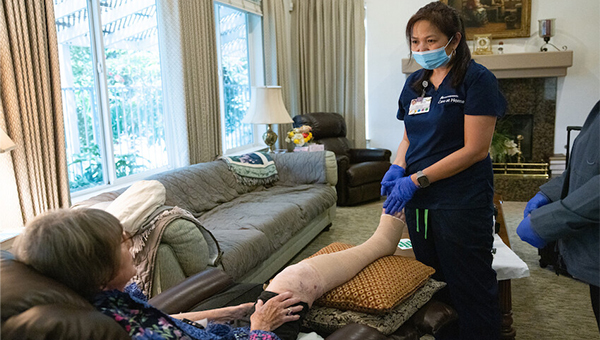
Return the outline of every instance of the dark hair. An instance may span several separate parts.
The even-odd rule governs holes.
[[[20,261],[32,267],[39,272],[67,286],[87,299],[92,299],[115,275],[120,265],[120,249],[123,238],[123,229],[118,219],[109,213],[102,210],[92,209],[59,209],[39,216],[27,224],[23,232],[15,242],[14,249],[15,257]]]
[[[406,28],[406,36],[410,47],[413,27],[417,21],[426,20],[439,29],[449,39],[459,33],[461,33],[461,39],[454,53],[455,54],[448,64],[453,70],[452,86],[456,87],[462,83],[471,58],[470,51],[467,44],[464,24],[460,14],[457,10],[439,1],[432,2],[421,8],[409,19]],[[414,82],[411,86],[419,93],[423,90],[422,82],[430,77],[433,71],[431,70],[424,70],[421,77]]]

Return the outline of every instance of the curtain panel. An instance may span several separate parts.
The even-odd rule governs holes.
[[[58,49],[52,0],[27,1],[19,0],[3,0],[0,6],[0,95],[3,115],[9,135],[18,146],[11,153],[24,224],[35,216],[48,210],[70,206],[70,199],[67,169],[59,67]]]
[[[344,116],[348,129],[347,138],[358,148],[366,147],[365,114],[365,20],[364,0],[294,0],[294,9],[291,16],[292,58],[293,73],[298,76],[298,105],[300,114],[315,112],[337,112]]]
[[[222,154],[219,93],[218,64],[218,57],[216,43],[216,32],[214,8],[212,0],[179,0],[179,8],[181,35],[181,46],[183,66],[185,97],[185,106],[187,118],[189,156],[190,164],[211,161]]]
[[[291,117],[299,114],[297,103],[298,98],[296,77],[294,77],[292,66],[291,40],[289,4],[288,0],[263,0],[263,26],[264,38],[265,72],[266,84],[271,85],[277,85],[282,87],[282,95],[284,103]],[[277,129],[277,133],[279,137],[278,144],[280,148],[286,148],[285,136],[291,128],[291,124],[280,124]]]

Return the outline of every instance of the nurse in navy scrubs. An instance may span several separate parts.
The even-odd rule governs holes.
[[[493,220],[493,178],[492,163],[488,153],[497,118],[504,116],[507,103],[499,90],[495,76],[483,66],[472,60],[466,39],[464,26],[459,13],[454,9],[440,2],[433,2],[421,8],[409,21],[405,30],[412,56],[423,68],[408,76],[400,96],[397,119],[404,121],[405,131],[397,151],[397,157],[382,182],[382,195],[388,195],[383,207],[389,215],[404,209],[416,259],[436,269],[434,277],[448,284],[438,297],[451,305],[458,311],[459,319],[445,334],[441,334],[435,339],[498,339],[501,326],[496,275],[492,268]]]

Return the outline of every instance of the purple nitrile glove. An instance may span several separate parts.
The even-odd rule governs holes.
[[[544,194],[540,191],[533,197],[533,198],[529,200],[524,210],[524,218],[525,218],[534,210],[538,208],[547,204],[551,203],[550,199]]]
[[[405,176],[405,169],[396,164],[392,164],[389,169],[384,176],[381,182],[381,196],[388,196],[391,192],[397,180]]]
[[[546,246],[547,242],[539,236],[531,226],[530,216],[526,216],[528,217],[524,218],[517,228],[516,232],[521,239],[531,245],[537,248],[542,248]]]
[[[414,194],[419,188],[412,180],[410,176],[406,176],[408,177],[403,177],[397,180],[395,185],[391,192],[388,196],[386,200],[383,205],[386,214],[394,215],[396,213],[402,211],[408,201],[412,198]]]

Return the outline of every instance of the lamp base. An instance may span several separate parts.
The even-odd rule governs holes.
[[[272,130],[271,124],[267,124],[267,130],[263,135],[263,140],[268,147],[270,152],[274,152],[274,145],[276,142],[278,138],[277,134]]]

